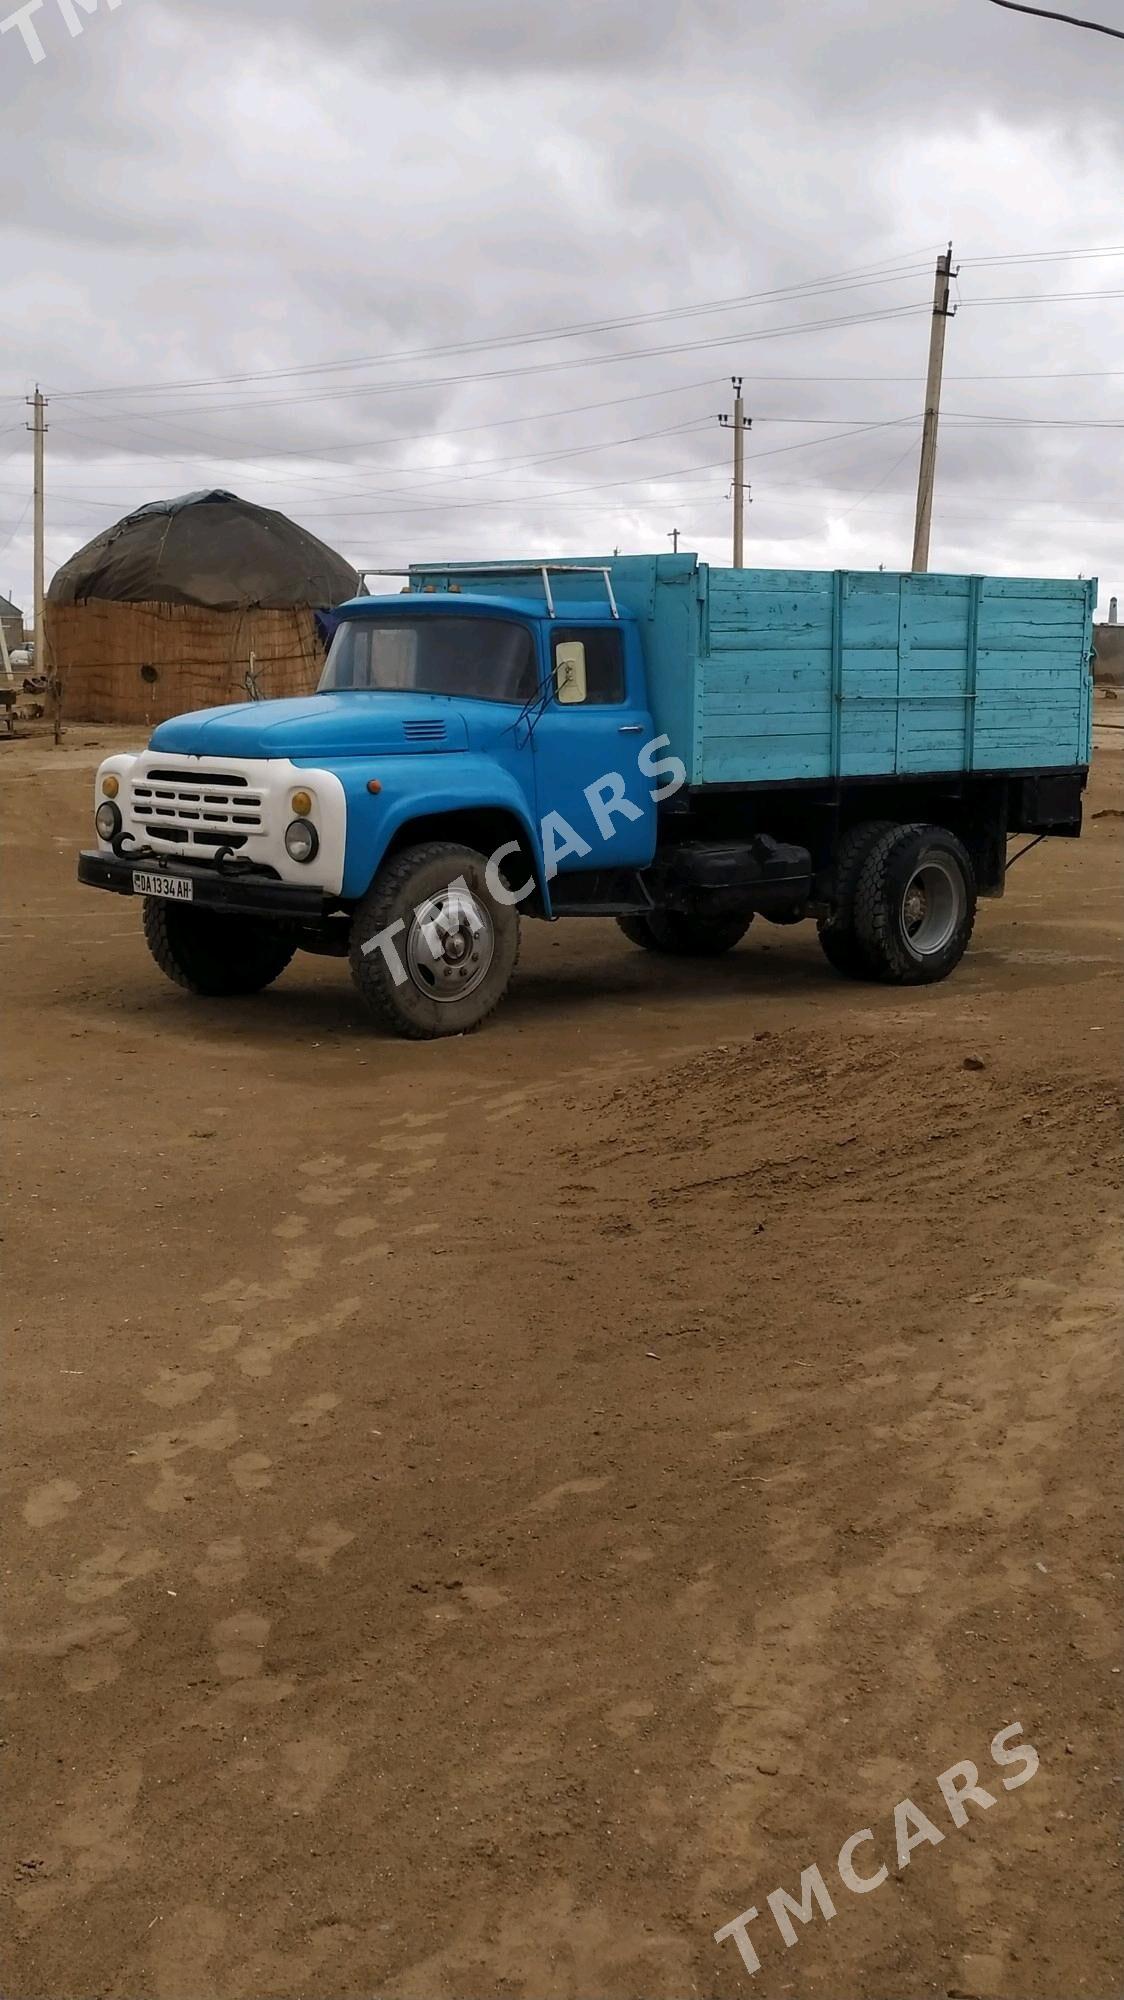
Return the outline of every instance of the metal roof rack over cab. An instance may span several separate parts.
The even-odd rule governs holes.
[[[612,616],[618,620],[620,615],[608,566],[567,563],[540,563],[533,561],[516,561],[496,564],[414,564],[409,572],[410,579],[445,576],[460,583],[467,578],[492,578],[536,576],[541,578],[548,615],[553,618],[558,614],[549,578],[560,575],[592,575],[602,577]]]

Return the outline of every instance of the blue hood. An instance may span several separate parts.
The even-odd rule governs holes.
[[[250,758],[334,759],[375,754],[460,751],[468,748],[467,727],[456,700],[446,697],[397,693],[363,693],[339,692],[294,699],[282,699],[212,708],[177,717],[157,727],[149,743],[152,750],[187,756],[234,756]]]

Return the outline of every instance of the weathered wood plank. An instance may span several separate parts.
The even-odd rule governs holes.
[[[1030,598],[1067,600],[1083,606],[1090,586],[1089,580],[1075,579],[1040,579],[993,577],[984,577],[981,581],[981,596],[982,600],[993,599]]]

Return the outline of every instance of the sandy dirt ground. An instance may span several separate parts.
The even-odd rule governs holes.
[[[266,997],[197,1003],[161,980],[141,944],[138,909],[74,884],[103,731],[0,745],[5,833],[9,1286],[18,1303],[8,1369],[5,1994],[9,2000],[493,2000],[662,2000],[743,1994],[882,2000],[927,1994],[1066,2000],[1121,1991],[1114,1721],[1119,1702],[1117,1335],[1124,736],[1105,702],[1085,839],[1044,845],[1019,864],[953,980],[913,995],[840,982],[810,932],[757,925],[730,960],[706,969],[647,958],[607,924],[530,925],[512,998],[480,1036],[424,1047],[379,1038],[365,1027],[342,966],[302,958]],[[836,1903],[786,1950],[765,1899],[817,1863]],[[968,1758],[997,1802],[956,1829],[935,1780]],[[1033,1781],[1006,1792],[987,1746],[1015,1721],[1039,1750]],[[907,1794],[938,1831],[897,1868],[891,1817]],[[862,1897],[840,1886],[838,1848],[867,1827],[855,1865],[890,1879]],[[758,1975],[712,1933],[754,1904]]]

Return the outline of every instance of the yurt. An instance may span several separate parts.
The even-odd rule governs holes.
[[[216,489],[143,505],[87,545],[59,569],[48,591],[46,630],[50,662],[60,681],[64,714],[73,720],[152,724],[188,710],[245,699],[306,693],[316,688],[324,657],[315,617],[356,593],[359,577],[331,548],[281,514]]]

